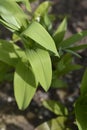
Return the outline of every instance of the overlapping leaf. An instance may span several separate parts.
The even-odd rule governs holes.
[[[48,52],[44,50],[38,49],[37,50],[33,51],[35,50],[29,50],[26,52],[27,56],[28,59],[31,65],[37,80],[42,86],[44,89],[45,90],[47,91],[49,88],[51,84],[52,74],[52,70],[50,57]]]
[[[46,100],[48,101],[43,101],[43,105],[48,109],[57,115],[66,115],[67,113],[67,109],[60,103],[53,100]]]
[[[51,2],[47,1],[46,1],[42,3],[41,3],[36,10],[35,9],[34,16],[35,18],[40,17],[45,15],[45,12],[46,14],[48,10],[51,5]]]
[[[22,27],[26,27],[27,25],[26,20],[26,16],[22,10],[15,1],[5,0],[5,2],[2,0],[0,0],[0,13],[1,19],[0,17],[0,22],[2,22],[5,26],[14,31],[17,30],[18,30]]]
[[[40,45],[46,49],[51,51],[52,52],[56,55],[58,56],[58,52],[57,52],[55,44],[52,38],[45,29],[44,29],[42,25],[41,25],[37,22],[32,22],[30,26],[29,24],[29,27],[22,33],[22,37],[24,35],[30,38]]]
[[[36,90],[36,83],[34,75],[31,69],[24,64],[24,63],[20,61],[16,67],[16,70],[14,76],[14,88],[15,96],[19,109],[23,109],[22,110],[26,109],[34,95]]]
[[[23,2],[25,5],[28,11],[31,11],[31,9],[30,5],[29,0],[11,0],[14,1],[19,2]]]
[[[73,35],[67,39],[61,42],[58,46],[60,46],[64,48],[68,48],[73,44],[80,40],[86,36],[87,36],[87,31],[83,31],[81,32],[80,32],[76,34]]]
[[[68,119],[65,117],[61,117],[63,116],[56,118],[51,120],[47,122],[45,122],[37,127],[35,130],[66,130],[65,121]],[[67,128],[67,130],[71,130],[69,129]]]
[[[63,39],[66,31],[67,29],[67,19],[65,17],[64,19],[60,25],[58,27],[53,36],[57,46],[58,46],[59,43],[62,42]]]
[[[17,64],[18,60],[18,59],[22,58],[26,58],[26,56],[23,50],[16,45],[14,43],[3,40],[0,40],[0,60],[12,66],[15,66]]]
[[[63,56],[57,64],[57,68],[55,73],[57,74],[57,77],[63,76],[64,75],[70,72],[70,71],[77,70],[82,68],[82,66],[78,64],[72,64],[72,54],[71,56],[68,52],[67,54]]]
[[[5,41],[4,40],[0,40],[0,60],[10,65],[15,66],[16,62],[17,64],[17,59],[18,57],[16,53],[15,54],[15,50],[13,44]]]

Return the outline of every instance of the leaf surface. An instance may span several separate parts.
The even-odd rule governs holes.
[[[27,18],[23,11],[18,4],[14,1],[5,0],[5,2],[2,1],[4,0],[0,0],[0,17],[1,15],[0,22],[1,22],[9,28],[13,29],[14,31],[17,30],[17,31],[22,27],[26,27],[27,25],[26,21],[27,19]]]
[[[60,25],[58,27],[54,34],[54,36],[53,36],[56,43],[56,45],[60,43],[60,41],[61,43],[63,39],[66,31],[67,29],[67,19],[65,17],[64,19]]]
[[[28,50],[27,53],[27,57],[31,65],[37,80],[39,80],[37,81],[41,84],[45,91],[47,91],[49,88],[51,84],[52,74],[52,69],[50,57],[48,52],[44,50],[40,49],[36,49],[38,50],[33,51],[35,50]]]
[[[45,12],[46,14],[48,10],[51,5],[51,2],[47,1],[43,2],[42,2],[35,11],[34,14],[34,16],[35,18],[40,17],[45,15]]]
[[[83,76],[81,84],[81,88],[79,89],[81,89],[81,93],[82,95],[86,95],[87,93],[87,69],[86,69]]]
[[[67,48],[71,46],[73,44],[77,42],[83,38],[87,36],[87,31],[84,31],[80,32],[76,34],[73,35],[60,43],[59,46],[63,48]]]
[[[79,130],[87,130],[87,95],[83,96],[81,96],[77,101],[75,105],[75,110],[76,118],[76,122],[78,126]]]
[[[52,52],[57,56],[58,56],[58,52],[57,52],[55,44],[52,38],[49,34],[43,27],[42,25],[41,25],[37,22],[32,22],[34,23],[30,23],[32,24],[21,34],[24,35],[30,38],[40,45],[46,49],[51,51]]]
[[[0,40],[0,60],[10,65],[15,66],[18,60],[18,57],[15,51],[15,48],[14,48],[16,45],[13,46],[13,44],[4,40]]]
[[[66,117],[61,117],[63,116],[56,118],[51,120],[47,122],[45,122],[37,127],[35,130],[66,130],[65,125]],[[69,130],[68,128],[67,130]]]
[[[16,70],[14,76],[14,90],[15,96],[19,109],[23,109],[22,110],[26,109],[29,104],[31,101],[35,93],[36,89],[36,81],[33,73],[31,69],[24,64],[24,63],[20,61],[16,67]]]
[[[43,105],[48,109],[57,115],[66,115],[67,113],[67,109],[60,103],[53,100],[46,100],[48,101],[43,101]]]

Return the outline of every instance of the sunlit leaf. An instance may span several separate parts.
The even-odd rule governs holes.
[[[0,40],[0,60],[10,65],[15,66],[20,58],[25,59],[26,59],[26,56],[24,51],[19,47],[12,42],[9,42],[5,40]]]
[[[43,27],[42,25],[41,25],[37,22],[32,22],[30,26],[29,24],[29,27],[22,33],[22,37],[24,35],[30,38],[40,45],[46,49],[51,51],[52,52],[57,56],[58,56],[58,52],[57,52],[55,44],[52,38],[48,33]]]
[[[51,30],[52,28],[52,24],[50,16],[47,14],[45,14],[44,19],[45,26],[46,26],[48,30]]]
[[[0,0],[0,17],[1,15],[0,22],[1,22],[9,28],[13,29],[14,31],[17,30],[18,30],[22,27],[26,27],[27,25],[26,19],[28,18],[26,16],[18,4],[14,1],[5,0],[5,2],[2,1],[4,0]]]
[[[50,1],[46,1],[42,3],[41,3],[36,10],[35,9],[34,16],[35,18],[43,16],[47,13],[48,10],[51,5],[51,2]]]
[[[53,100],[46,100],[48,101],[43,101],[43,105],[48,109],[57,115],[66,115],[67,113],[67,109],[60,103]]]
[[[66,130],[65,121],[67,120],[66,117],[60,117],[53,119],[38,126],[35,130]],[[68,128],[67,130],[69,130]]]
[[[48,52],[44,50],[38,49],[37,50],[33,51],[35,50],[27,50],[26,54],[27,52],[27,57],[31,65],[37,80],[38,80],[38,81],[45,90],[46,92],[48,90],[51,84],[52,74],[52,70],[50,57]]]
[[[29,104],[31,101],[35,93],[36,89],[36,83],[34,75],[30,68],[26,66],[23,62],[20,61],[16,67],[16,70],[14,76],[14,90],[15,96],[19,109],[23,109],[22,110],[26,109]]]

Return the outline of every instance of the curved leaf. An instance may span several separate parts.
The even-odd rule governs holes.
[[[15,47],[17,47],[15,44],[13,47],[13,44],[4,40],[0,40],[0,60],[10,65],[15,66],[18,60],[18,55],[16,53]]]
[[[66,123],[67,118],[63,116],[60,116],[56,118],[49,121],[45,122],[38,126],[35,130],[66,130],[65,121]],[[67,128],[67,130],[71,130],[69,129]]]
[[[86,95],[87,93],[87,69],[86,69],[83,76],[81,84],[81,88],[79,89],[81,89],[81,93],[82,95]]]
[[[29,50],[25,53],[27,53],[27,57],[31,65],[37,80],[39,80],[37,81],[41,84],[45,91],[47,91],[49,88],[51,84],[52,74],[52,69],[50,57],[48,52],[44,50],[38,49],[36,51],[32,50]]]
[[[64,19],[60,25],[58,27],[54,34],[54,36],[53,36],[56,43],[56,45],[60,43],[63,39],[66,31],[67,29],[67,19],[65,17]]]
[[[48,33],[43,27],[42,25],[41,25],[37,22],[32,22],[34,23],[30,23],[32,24],[21,34],[24,35],[30,38],[40,45],[46,49],[51,51],[52,52],[56,55],[58,56],[58,52],[57,52],[55,44],[52,38]]]
[[[85,31],[84,31],[77,33],[66,39],[59,44],[60,47],[64,48],[68,48],[73,44],[77,42],[83,38],[87,36],[87,30]]]
[[[35,93],[36,89],[36,83],[34,75],[30,68],[28,68],[25,64],[20,61],[16,67],[16,70],[14,76],[14,90],[15,96],[19,109],[23,109],[22,110],[26,108],[29,104]]]
[[[46,100],[48,101],[43,101],[43,105],[49,110],[56,114],[57,115],[62,115],[60,116],[67,115],[68,112],[66,107],[65,107],[60,103],[53,100]]]
[[[87,44],[82,44],[80,45],[76,45],[72,47],[69,48],[70,50],[75,51],[82,50],[87,48]]]
[[[36,18],[42,16],[46,15],[44,14],[47,13],[48,10],[52,3],[49,1],[44,1],[46,2],[42,2],[35,11],[34,14],[35,19]]]
[[[29,0],[12,0],[18,2],[23,2],[25,5],[27,10],[30,11],[31,11],[31,9],[30,5]]]
[[[26,27],[27,23],[26,22],[26,16],[20,7],[20,5],[19,7],[17,3],[13,1],[5,0],[5,2],[2,1],[4,0],[0,0],[0,17],[1,15],[0,22],[1,22],[9,28],[12,28],[15,32],[15,30],[19,30],[22,26],[25,27]]]

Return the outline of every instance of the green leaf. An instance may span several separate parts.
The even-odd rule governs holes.
[[[49,101],[43,101],[43,105],[48,109],[57,115],[66,115],[68,112],[66,108],[60,103],[56,101],[52,100],[47,100]]]
[[[68,119],[65,117],[59,117],[54,119],[53,119],[47,122],[45,122],[37,127],[35,130],[70,130],[66,128],[65,123],[65,121]]]
[[[25,4],[27,10],[30,11],[31,11],[31,7],[29,1],[30,0],[22,0]]]
[[[72,64],[73,60],[73,58],[71,54],[68,53],[63,56],[61,58],[58,62],[56,66],[56,71],[54,71],[54,74],[57,75],[57,78],[66,74],[72,71],[77,70],[82,68],[82,66],[77,64]]]
[[[41,124],[34,130],[51,130],[48,124],[48,122],[45,122]]]
[[[29,0],[12,0],[18,2],[23,2],[25,5],[27,10],[30,11],[31,11],[31,9],[30,5]]]
[[[1,61],[5,63],[14,67],[15,67],[17,63],[20,58],[23,60],[26,60],[26,56],[24,51],[19,47],[12,42],[9,42],[5,40],[0,40],[0,61]]]
[[[87,44],[83,44],[81,45],[77,45],[73,47],[70,47],[70,50],[74,51],[83,50],[81,49],[86,49],[87,48]]]
[[[15,66],[17,62],[19,57],[18,56],[16,53],[15,48],[13,48],[18,46],[14,45],[13,47],[13,43],[8,42],[4,40],[0,40],[0,60],[10,65]]]
[[[78,57],[79,58],[81,58],[81,56],[76,52],[72,50],[68,49],[64,49],[65,52],[70,53]]]
[[[18,30],[18,27],[15,26],[4,21],[5,20],[0,19],[0,23],[2,24],[8,29],[12,32],[14,32],[14,30]]]
[[[20,61],[17,65],[16,68],[16,70],[14,76],[14,90],[15,96],[19,109],[23,109],[22,110],[26,109],[34,95],[36,90],[36,83],[34,75],[31,69],[24,64],[24,63]]]
[[[49,29],[49,33],[52,28],[52,22],[50,16],[47,14],[45,14],[44,19],[44,23],[47,29],[48,31]]]
[[[40,45],[46,49],[51,51],[52,52],[57,56],[58,56],[58,52],[57,52],[55,44],[52,38],[48,33],[43,27],[42,25],[41,25],[37,22],[33,22],[33,24],[32,22],[30,26],[29,24],[29,27],[22,33],[22,37],[24,35],[30,38]]]
[[[62,80],[58,79],[58,77],[54,78],[53,78],[51,86],[51,88],[66,88],[67,87],[67,83],[63,81],[63,78]]]
[[[77,101],[75,105],[75,110],[76,118],[76,122],[78,126],[79,130],[87,130],[87,95],[84,95],[80,97]]]
[[[63,69],[60,71],[57,70],[57,76],[59,77],[64,75],[72,71],[77,70],[82,68],[82,66],[77,64],[75,65],[69,64],[71,65],[68,65]]]
[[[46,92],[48,90],[51,84],[52,74],[52,69],[50,57],[48,52],[44,50],[38,49],[37,50],[33,51],[35,50],[27,50],[26,55],[27,53],[27,57],[31,65],[37,80],[42,86]]]
[[[83,76],[81,84],[81,89],[80,87],[81,91],[82,96],[83,95],[87,94],[87,69],[86,69]]]
[[[22,39],[17,35],[14,33],[13,32],[12,39],[15,43],[16,42]]]
[[[37,0],[29,0],[30,2],[31,3]]]
[[[84,31],[77,33],[68,38],[60,43],[61,44],[57,45],[63,48],[68,48],[69,47],[73,44],[77,42],[83,38],[87,36],[87,31]]]
[[[26,15],[24,13],[20,7],[20,5],[19,7],[17,3],[13,1],[5,0],[5,2],[2,1],[4,0],[0,0],[0,17],[1,15],[0,22],[1,22],[9,28],[13,29],[15,32],[15,30],[19,30],[21,27],[26,27],[27,25],[26,19],[27,19]],[[12,8],[9,8],[10,7]]]
[[[57,46],[58,46],[57,43],[58,45],[61,41],[62,42],[63,39],[66,31],[67,29],[67,19],[65,17],[64,19],[55,32],[53,36],[53,37]]]
[[[5,78],[7,74],[7,72],[11,70],[11,67],[6,64],[2,62],[0,62],[0,82],[2,82]]]
[[[48,10],[52,3],[48,1],[44,1],[46,2],[41,3],[35,11],[34,13],[34,17],[37,18],[45,15],[48,11]]]

